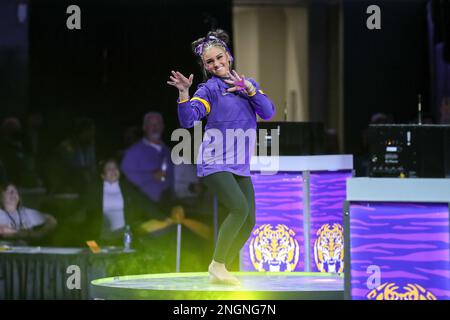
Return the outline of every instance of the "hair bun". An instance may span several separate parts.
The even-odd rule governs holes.
[[[191,47],[192,50],[195,54],[195,48],[200,44],[204,42],[205,38],[206,37],[202,37],[192,42]]]
[[[228,34],[228,33],[221,29],[215,29],[217,30],[209,31],[206,36],[207,37],[202,37],[192,42],[191,47],[192,50],[195,54],[195,50],[197,46],[205,41],[208,37],[213,36],[217,38],[222,41],[228,46],[230,45],[229,42],[230,38]]]
[[[214,36],[221,40],[226,44],[229,45],[229,42],[230,38],[228,34],[228,33],[221,29],[216,29],[216,30],[208,32],[207,37],[210,36]]]

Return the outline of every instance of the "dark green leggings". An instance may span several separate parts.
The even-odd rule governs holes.
[[[216,195],[218,200],[226,209],[228,214],[220,227],[217,240],[214,256],[215,261],[229,265],[236,257],[243,246],[250,236],[255,224],[255,205],[253,184],[250,177],[239,176],[228,172],[217,172],[203,178],[203,181],[210,190]]]

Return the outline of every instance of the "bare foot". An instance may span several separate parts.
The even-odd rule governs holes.
[[[216,283],[232,285],[240,285],[240,282],[238,278],[234,276],[226,269],[224,264],[217,262],[213,260],[209,266],[208,271],[210,276],[209,278],[211,283]]]

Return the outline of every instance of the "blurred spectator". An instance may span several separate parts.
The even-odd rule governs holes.
[[[21,187],[39,187],[40,183],[35,171],[34,164],[31,156],[25,152],[22,140],[22,126],[19,120],[15,117],[9,117],[4,119],[1,125],[0,132],[0,160],[3,162],[4,168],[9,179],[16,182]]]
[[[53,229],[56,227],[56,220],[50,215],[41,213],[38,211],[23,206],[20,201],[20,197],[17,189],[15,185],[11,183],[0,185],[0,239],[10,241],[24,241],[26,242],[40,239],[49,233]]]
[[[48,151],[48,142],[49,138],[44,128],[44,121],[42,113],[38,111],[34,111],[27,114],[25,118],[23,139],[24,147],[27,154],[29,154],[33,161],[35,170],[40,178],[44,176],[43,168],[46,155]]]
[[[127,149],[121,164],[121,169],[130,182],[137,186],[150,200],[160,203],[167,210],[172,197],[174,180],[170,149],[162,142],[161,138],[164,128],[164,122],[161,114],[154,112],[149,112],[144,117],[143,125],[144,137]]]
[[[37,155],[41,146],[43,119],[42,114],[38,112],[32,112],[28,113],[25,119],[24,138],[24,144],[29,151],[33,155]]]
[[[123,232],[126,225],[130,225],[135,235],[139,233],[137,227],[143,222],[152,218],[162,218],[162,215],[155,204],[150,201],[138,190],[125,179],[121,178],[121,176],[118,164],[114,159],[109,159],[100,164],[101,179],[99,179],[86,188],[81,197],[81,203],[85,210],[85,221],[86,229],[85,240],[94,239],[99,240],[104,244],[120,244],[123,239]]]
[[[123,143],[122,147],[119,151],[118,154],[118,158],[120,162],[122,160],[125,153],[128,149],[130,147],[141,139],[142,135],[142,129],[137,126],[130,126],[125,129],[123,135]]]
[[[72,135],[58,146],[56,152],[48,162],[48,166],[46,169],[50,184],[51,192],[64,193],[70,192],[79,193],[88,185],[96,179],[96,160],[95,137],[95,126],[93,120],[86,118],[79,118],[75,120]]]

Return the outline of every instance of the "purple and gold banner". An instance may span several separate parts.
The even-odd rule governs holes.
[[[367,203],[359,202],[350,204],[351,289],[351,299],[358,299],[390,300],[399,299],[412,300],[421,299],[450,299],[450,263],[449,240],[449,210],[447,204],[393,203]]]
[[[310,172],[310,225],[311,271],[316,272],[325,272],[342,273],[344,270],[344,243],[343,220],[343,204],[346,198],[346,180],[352,177],[352,171],[347,171],[327,172]]]
[[[279,173],[275,175],[252,174],[252,179],[255,191],[256,211],[256,224],[252,234],[242,250],[241,271],[278,271],[283,272],[304,271],[304,247],[303,224],[303,181],[301,173]]]

